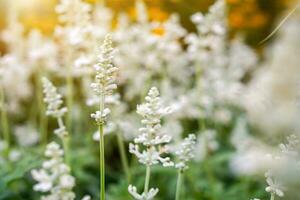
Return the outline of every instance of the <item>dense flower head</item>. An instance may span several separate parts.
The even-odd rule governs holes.
[[[41,198],[47,200],[53,199],[60,200],[71,200],[75,199],[75,194],[71,191],[75,185],[75,181],[74,177],[70,175],[70,169],[63,161],[63,156],[64,152],[57,143],[53,142],[48,144],[45,152],[45,156],[49,159],[44,161],[41,169],[37,170],[35,169],[31,171],[32,176],[38,183],[34,187],[34,191],[39,191],[45,193],[45,192],[50,193]]]
[[[163,135],[161,132],[161,118],[165,115],[170,113],[171,111],[170,107],[163,107],[162,103],[160,98],[158,89],[154,87],[152,87],[149,92],[145,99],[146,103],[137,106],[137,113],[143,117],[141,121],[141,123],[145,126],[139,129],[140,135],[135,138],[134,142],[137,143],[142,143],[144,146],[157,145],[170,142],[171,138],[169,135]]]
[[[46,78],[44,77],[42,80],[44,90],[43,91],[45,95],[44,101],[47,103],[47,109],[46,114],[52,116],[56,118],[60,118],[61,117],[67,112],[67,108],[65,107],[61,107],[63,103],[62,99],[62,95],[61,95],[57,92],[57,88]]]
[[[188,163],[194,156],[195,147],[196,141],[196,137],[194,134],[190,134],[185,138],[184,139],[182,143],[181,143],[179,148],[175,153],[177,156],[179,161],[175,164],[175,167],[180,170],[184,170],[188,169],[187,161]]]
[[[153,165],[161,164],[165,167],[173,166],[174,164],[169,157],[163,157],[162,154],[168,153],[164,145],[171,141],[171,135],[163,134],[161,130],[161,118],[166,114],[170,113],[170,108],[163,107],[160,97],[158,89],[156,87],[152,87],[145,98],[145,103],[137,106],[137,113],[143,117],[141,123],[145,126],[139,129],[140,134],[133,140],[135,144],[129,143],[129,152],[133,154],[137,157],[139,162],[149,167]],[[145,191],[141,194],[137,193],[137,188],[129,184],[128,190],[131,195],[137,200],[152,200],[157,193],[158,193],[158,189],[151,188],[149,191]],[[142,150],[139,149],[142,147]]]
[[[102,95],[108,95],[112,94],[113,90],[117,88],[116,80],[116,73],[118,69],[118,68],[113,65],[113,58],[114,50],[112,46],[112,41],[110,36],[106,35],[105,39],[100,49],[101,49],[101,53],[98,57],[99,61],[94,67],[96,73],[95,80],[96,81],[91,84],[91,87],[95,93],[95,94],[99,96]]]
[[[145,126],[139,129],[140,134],[134,139],[134,144],[130,144],[129,151],[137,156],[140,162],[146,165],[151,165],[161,163],[165,166],[173,165],[169,157],[163,158],[160,154],[165,153],[165,149],[161,147],[167,143],[171,142],[171,135],[163,134],[161,130],[161,118],[166,114],[170,113],[170,107],[163,107],[162,103],[160,98],[158,89],[156,87],[152,87],[149,91],[147,96],[145,97],[146,103],[137,106],[137,113],[144,118],[140,122]],[[141,144],[147,148],[141,152],[140,152],[138,144]]]

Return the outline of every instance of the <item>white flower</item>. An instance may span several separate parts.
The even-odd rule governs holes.
[[[45,170],[41,169],[42,170],[32,170],[31,172],[32,178],[39,182],[37,183],[39,184],[34,185],[34,190],[36,191],[47,192],[51,190],[53,186],[53,179]]]
[[[72,176],[68,174],[66,174],[62,175],[59,179],[59,184],[61,188],[66,189],[72,189],[75,185],[75,180],[73,176],[72,178]]]
[[[20,126],[17,126],[14,133],[16,137],[17,141],[20,146],[22,146],[26,147],[31,146],[35,144],[39,141],[39,135],[36,129],[29,125],[24,125]]]
[[[113,65],[112,63],[114,50],[112,47],[112,42],[111,38],[108,34],[105,38],[104,42],[100,49],[101,49],[101,52],[99,56],[98,55],[99,62],[94,66],[96,74],[95,78],[95,82],[92,83],[91,86],[96,95],[100,96],[103,95],[108,95],[112,94],[113,90],[117,88],[117,86],[115,82],[115,75],[118,68],[114,66]]]
[[[174,164],[169,157],[162,157],[162,154],[167,153],[165,146],[165,144],[169,143],[171,139],[171,136],[162,133],[161,128],[161,118],[166,114],[170,113],[170,109],[162,106],[162,103],[160,98],[158,88],[152,87],[148,93],[145,99],[146,103],[137,106],[137,113],[143,117],[141,123],[145,126],[139,129],[140,134],[133,140],[135,144],[129,143],[129,152],[133,154],[137,157],[139,162],[149,167],[153,165],[161,164],[165,167],[173,166]],[[135,186],[129,185],[128,190],[131,195],[137,200],[152,200],[157,193],[158,193],[158,189],[150,189],[149,191],[145,190],[142,194],[138,194]],[[139,147],[140,144],[143,148],[141,151]]]
[[[109,113],[111,112],[109,108],[105,108],[102,112],[100,111],[96,111],[96,112],[91,114],[91,118],[95,119],[96,122],[100,124],[101,124],[102,122],[103,124],[106,119]]]
[[[59,118],[63,116],[66,111],[67,113],[67,108],[65,107],[61,107],[63,103],[62,99],[62,95],[58,94],[57,89],[48,79],[44,77],[42,80],[44,91],[45,96],[44,100],[47,104],[47,110],[46,114],[49,115],[50,115],[56,118]]]
[[[280,197],[283,197],[284,195],[284,191],[283,193],[284,188],[278,181],[274,180],[274,179],[271,172],[270,171],[265,174],[266,180],[268,184],[268,185],[265,190],[270,193],[272,193]]]
[[[219,144],[217,140],[216,139],[216,131],[214,130],[206,130],[199,135],[195,149],[195,160],[197,161],[201,161],[205,159],[208,154],[213,152],[217,150],[219,148]]]
[[[89,195],[85,195],[82,199],[83,200],[91,200],[91,197]]]
[[[47,194],[40,199],[49,200],[75,200],[75,195],[72,190],[75,185],[75,181],[74,177],[70,175],[70,169],[67,165],[63,163],[63,151],[57,143],[53,142],[48,144],[45,152],[45,156],[49,159],[44,161],[41,169],[38,170],[34,169],[31,172],[32,176],[38,183],[34,185],[34,190],[39,191],[44,193],[47,192]]]
[[[169,166],[173,164],[168,157],[163,159],[160,155],[165,152],[158,148],[157,146],[161,147],[165,144],[171,142],[171,136],[161,133],[161,118],[165,115],[170,113],[170,108],[166,108],[162,106],[162,103],[160,98],[158,88],[152,87],[149,92],[145,99],[146,103],[137,106],[137,113],[141,115],[144,118],[140,121],[145,126],[139,129],[140,134],[134,139],[135,145],[130,143],[129,150],[130,152],[136,155],[141,163],[147,165],[151,165],[161,163],[165,166]],[[141,144],[147,148],[141,152],[139,150],[138,144]]]
[[[159,191],[159,189],[157,188],[152,188],[146,193],[139,194],[137,191],[137,188],[135,186],[129,185],[128,190],[131,195],[136,199],[134,200],[153,200],[153,199],[155,196]]]
[[[175,164],[175,168],[176,168],[183,171],[184,170],[188,169],[187,161],[188,163],[194,156],[195,147],[196,141],[196,136],[193,134],[189,134],[188,137],[184,138],[183,142],[181,143],[179,148],[175,153],[177,156],[179,161]]]

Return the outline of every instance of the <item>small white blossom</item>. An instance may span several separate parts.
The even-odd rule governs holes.
[[[105,108],[102,112],[100,111],[96,111],[96,112],[91,114],[91,118],[95,119],[96,122],[100,124],[101,124],[102,122],[103,124],[106,119],[109,113],[111,112],[109,108]]]
[[[196,136],[193,134],[189,134],[188,137],[186,137],[180,145],[179,149],[174,153],[177,155],[179,161],[175,164],[175,168],[176,168],[183,171],[184,170],[188,169],[187,161],[188,163],[194,156],[195,147],[196,141]]]
[[[284,188],[279,182],[274,179],[271,172],[270,171],[265,174],[266,180],[268,184],[268,185],[265,190],[270,193],[274,194],[280,197],[283,197],[284,195],[284,191],[283,193]]]
[[[31,146],[35,144],[39,141],[39,135],[36,129],[29,125],[23,125],[21,126],[17,126],[14,133],[16,137],[17,141],[20,146],[26,147]]]
[[[42,80],[44,90],[43,91],[45,95],[44,101],[47,103],[47,110],[46,114],[52,116],[56,118],[60,118],[61,117],[67,112],[67,108],[65,107],[61,107],[63,103],[62,99],[62,95],[60,95],[57,91],[57,89],[47,78],[43,77]]]
[[[31,171],[32,176],[38,183],[34,187],[34,191],[47,192],[51,192],[41,198],[46,200],[50,199],[61,200],[75,200],[75,195],[72,190],[75,185],[75,181],[74,177],[70,175],[70,168],[63,163],[63,151],[57,143],[53,142],[48,144],[45,152],[45,156],[49,159],[43,162],[42,169],[37,170],[35,169]]]
[[[146,193],[139,194],[137,191],[137,188],[135,186],[129,185],[128,190],[131,195],[136,199],[134,200],[153,200],[153,199],[155,196],[159,191],[159,189],[157,188],[152,188]]]
[[[57,91],[57,89],[47,78],[43,77],[42,80],[44,91],[43,89],[45,97],[44,100],[47,104],[47,109],[46,114],[55,117],[57,120],[59,127],[53,131],[53,132],[61,138],[67,135],[68,133],[62,119],[63,115],[67,112],[67,108],[66,107],[62,107],[63,102],[62,99],[62,95],[60,95]]]

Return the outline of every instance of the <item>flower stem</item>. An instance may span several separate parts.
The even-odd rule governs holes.
[[[105,156],[104,139],[104,129],[103,131],[104,122],[99,124],[99,132],[100,136],[99,140],[99,144],[100,162],[100,196],[100,200],[105,200]],[[99,108],[101,113],[103,112],[105,104],[105,96],[103,93],[100,97],[100,103]]]
[[[275,194],[273,193],[271,193],[271,197],[270,200],[275,200]]]
[[[182,180],[183,173],[182,170],[178,170],[177,184],[176,187],[176,196],[175,200],[179,200],[180,198],[180,192],[181,188]]]
[[[124,144],[122,136],[118,131],[117,136],[118,144],[120,153],[121,161],[122,161],[122,165],[126,175],[127,182],[130,183],[131,179],[131,175],[130,170],[128,165],[128,161],[126,156]]]
[[[65,161],[70,168],[72,167],[71,163],[70,154],[70,142],[69,133],[68,133],[61,138],[63,143],[63,146],[65,154]],[[64,126],[62,118],[61,117],[56,120],[58,120],[58,124],[60,128]]]
[[[103,124],[101,124],[100,126],[99,124],[99,129],[100,137],[99,144],[100,162],[100,198],[101,200],[105,200],[105,169],[104,146],[104,137]]]
[[[65,161],[70,168],[72,167],[71,163],[69,147],[70,145],[69,146],[70,139],[69,141],[69,136],[67,135],[68,136],[64,136],[62,140],[63,141],[63,145],[65,154]]]
[[[1,124],[3,132],[3,136],[6,142],[7,146],[7,150],[9,151],[10,144],[10,140],[9,125],[8,120],[7,113],[5,105],[5,99],[4,92],[2,87],[0,87],[0,100],[1,116]]]
[[[151,171],[150,165],[147,165],[146,172],[145,182],[144,187],[144,193],[147,193],[148,192],[150,179]]]
[[[67,70],[69,71],[67,77],[67,106],[68,110],[67,121],[67,126],[70,132],[73,132],[71,131],[72,129],[72,114],[73,98],[73,80],[71,72],[71,69]],[[70,66],[69,68],[71,68]]]

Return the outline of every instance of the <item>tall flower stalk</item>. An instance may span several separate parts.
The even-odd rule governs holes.
[[[174,153],[176,154],[178,158],[178,162],[175,164],[175,168],[179,169],[178,170],[178,173],[176,191],[176,195],[175,199],[178,200],[180,200],[181,189],[182,187],[182,183],[184,172],[184,171],[188,169],[187,161],[188,163],[194,156],[194,152],[196,141],[196,137],[194,134],[190,134],[189,136],[184,139],[177,151]]]
[[[10,143],[10,139],[9,126],[7,114],[5,103],[5,98],[4,91],[1,85],[0,88],[0,104],[1,118],[1,122],[2,132],[4,139],[5,140],[7,145],[7,149],[9,150]]]
[[[124,141],[122,136],[121,133],[118,132],[117,134],[117,138],[119,149],[122,165],[126,176],[126,177],[128,184],[131,180],[131,173],[129,167],[128,161],[126,155],[125,147],[124,145]]]
[[[45,95],[44,100],[47,104],[47,107],[46,114],[56,118],[58,126],[58,128],[53,132],[62,140],[65,154],[65,160],[68,165],[71,166],[70,154],[69,149],[69,134],[67,131],[63,121],[63,117],[66,112],[67,112],[67,108],[66,107],[62,107],[63,102],[62,99],[62,95],[60,95],[57,91],[57,89],[47,78],[43,77],[42,80],[44,90],[43,91]]]
[[[91,114],[91,117],[94,118],[98,126],[99,131],[100,135],[99,143],[100,165],[100,199],[105,200],[105,163],[104,132],[104,125],[107,117],[110,112],[110,109],[106,107],[105,102],[106,97],[112,94],[117,87],[116,80],[116,73],[118,69],[117,67],[113,66],[112,61],[113,63],[113,56],[114,50],[112,46],[112,42],[111,38],[108,34],[105,38],[103,43],[100,49],[100,54],[98,57],[98,63],[94,66],[95,72],[95,77],[94,81],[91,85],[91,87],[95,93],[99,98],[99,110]]]
[[[166,108],[162,106],[162,103],[160,98],[158,88],[152,87],[148,93],[145,99],[146,103],[137,106],[137,113],[143,117],[141,122],[144,126],[138,130],[140,133],[134,140],[135,145],[131,143],[129,147],[129,151],[137,157],[140,163],[146,165],[146,173],[145,177],[144,190],[142,194],[138,194],[136,186],[129,185],[128,190],[131,195],[137,200],[152,200],[158,192],[158,188],[153,188],[149,189],[150,180],[151,174],[151,165],[162,164],[164,167],[173,166],[174,164],[169,157],[163,157],[160,155],[167,152],[163,146],[171,141],[171,136],[162,133],[161,118],[171,112],[169,107]],[[140,152],[139,145],[141,145],[145,148]]]

